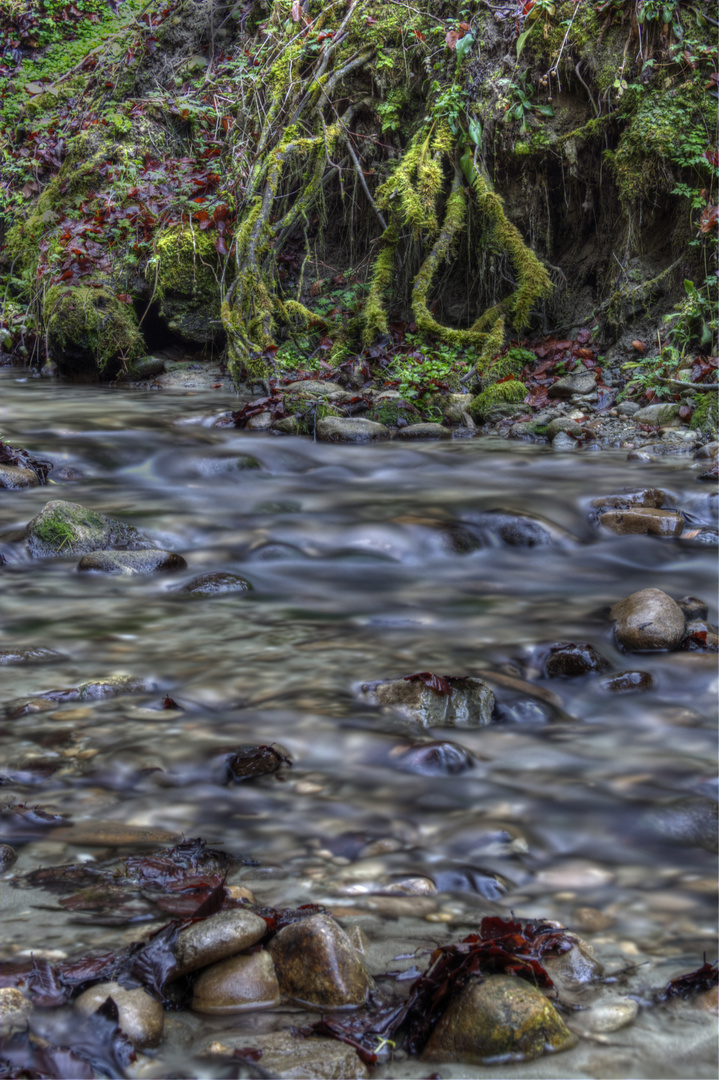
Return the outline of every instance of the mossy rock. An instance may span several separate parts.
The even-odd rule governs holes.
[[[47,331],[51,359],[56,362],[60,374],[95,379],[100,377],[113,378],[130,367],[134,360],[147,352],[133,307],[120,301],[110,287],[92,288],[85,286],[70,286],[56,285],[49,289],[45,298],[43,315]]]
[[[219,289],[218,285],[222,272],[213,236],[184,224],[167,230],[156,241],[156,265],[148,265],[147,276],[151,284],[156,272],[157,294],[160,301],[160,316],[172,334],[186,344],[205,346],[220,342],[224,336],[220,314]]]
[[[136,550],[153,548],[153,544],[134,527],[96,512],[84,505],[58,500],[48,501],[40,513],[28,523],[24,537],[30,555],[36,559],[66,555],[80,556],[90,552],[102,550]]]
[[[516,405],[523,401],[528,392],[526,385],[515,379],[508,379],[507,381],[496,383],[486,388],[473,400],[469,408],[469,412],[472,417],[483,422],[493,408],[505,405]]]
[[[717,439],[718,416],[717,394],[713,391],[702,394],[696,406],[690,421],[690,428]]]

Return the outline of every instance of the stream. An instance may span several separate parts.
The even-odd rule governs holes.
[[[1,647],[52,648],[62,655],[48,663],[0,666],[3,704],[115,674],[143,678],[152,689],[136,696],[63,704],[3,720],[2,804],[38,804],[73,821],[72,829],[0,837],[17,848],[19,861],[2,875],[3,958],[68,956],[126,945],[162,924],[139,913],[123,920],[63,909],[56,893],[21,886],[20,877],[36,869],[136,852],[122,828],[205,839],[250,860],[231,878],[273,907],[322,904],[366,935],[375,972],[397,966],[392,957],[461,939],[487,914],[557,920],[589,941],[610,980],[601,992],[633,996],[641,1006],[634,1022],[615,1033],[581,1039],[575,1049],[531,1063],[481,1069],[482,1077],[712,1077],[716,1075],[716,1017],[687,1003],[661,1009],[648,1005],[651,990],[717,956],[717,860],[712,845],[711,805],[717,797],[716,653],[622,654],[614,642],[607,612],[614,603],[647,586],[706,601],[716,623],[716,548],[704,544],[601,531],[591,517],[591,499],[637,487],[661,488],[690,524],[716,526],[716,498],[691,456],[669,455],[660,463],[626,462],[626,451],[557,453],[552,448],[477,437],[412,445],[397,441],[349,447],[212,425],[235,402],[224,393],[175,393],[54,383],[2,368],[0,426],[5,440],[55,464],[48,486],[0,493],[0,532],[21,528],[52,498],[77,502],[141,528],[158,546],[184,555],[189,569],[176,574],[131,578],[76,573],[77,557],[30,561],[17,545],[3,544]],[[361,697],[360,684],[417,673],[487,678],[498,699],[494,722],[482,728],[420,728]],[[301,1012],[286,1008],[227,1017],[177,1016],[161,1048],[145,1056],[132,1076],[227,1076],[210,1063],[186,1062],[208,1032],[263,1030],[300,1022]],[[540,679],[540,648],[559,641],[591,643],[616,670],[640,670],[653,676],[653,687],[640,694],[610,694],[599,677]],[[514,547],[488,535],[476,550],[458,550],[455,527],[496,511],[529,516],[540,525],[548,542]],[[291,758],[292,768],[230,787],[221,768],[225,756],[239,746],[273,744]],[[253,591],[205,597],[180,592],[183,583],[210,571],[239,574]],[[400,1056],[382,1075],[426,1077],[429,1065]],[[447,1063],[442,1077],[478,1076],[477,1070]],[[455,745],[427,756],[416,747],[431,740]],[[63,466],[73,479],[53,480]]]

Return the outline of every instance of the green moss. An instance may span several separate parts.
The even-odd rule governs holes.
[[[702,393],[691,417],[690,428],[715,438],[717,437],[718,415],[717,396],[715,392]]]
[[[33,536],[58,553],[67,548],[73,553],[88,528],[101,532],[106,529],[107,521],[103,516],[80,504],[70,503],[62,501],[52,501],[46,505],[33,527]]]
[[[420,417],[415,413],[411,412],[407,409],[394,404],[391,400],[376,403],[366,414],[367,418],[375,422],[383,424],[388,427],[397,427],[400,419],[411,425],[420,422]]]
[[[471,403],[468,410],[474,418],[483,421],[494,407],[505,404],[519,404],[527,394],[527,387],[521,382],[512,378],[504,382],[494,384],[481,392]]]
[[[110,288],[73,287],[57,285],[50,288],[46,294],[43,309],[43,318],[46,326],[51,358],[55,360],[62,371],[75,374],[98,373],[113,376],[147,352],[132,306],[121,302]]]
[[[524,367],[536,361],[536,355],[530,350],[519,347],[513,347],[504,355],[497,358],[484,372],[485,377],[490,383],[495,383],[510,376],[518,378]]]

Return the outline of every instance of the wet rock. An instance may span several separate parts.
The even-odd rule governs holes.
[[[0,987],[0,1035],[5,1036],[16,1030],[26,1030],[33,1010],[32,1004],[19,989],[12,987]]]
[[[401,770],[422,775],[455,775],[466,771],[474,767],[476,762],[472,754],[459,744],[447,741],[434,741],[430,742],[396,747],[390,752],[390,757]]]
[[[604,912],[594,907],[585,906],[576,908],[572,915],[572,925],[581,930],[588,932],[600,932],[612,925],[613,921],[612,917]]]
[[[575,449],[577,444],[572,436],[564,432],[560,432],[552,439],[552,445],[553,449],[561,451],[571,451]]]
[[[17,854],[13,847],[8,844],[0,843],[0,873],[5,872],[13,866],[17,859]]]
[[[585,643],[579,644],[560,642],[549,646],[548,650],[541,655],[540,660],[542,668],[542,673],[545,678],[574,678],[593,672],[607,672],[610,668],[610,664],[591,644]]]
[[[112,981],[95,985],[80,995],[74,1002],[74,1006],[82,1015],[91,1016],[110,996],[118,1008],[120,1027],[137,1049],[156,1046],[162,1038],[164,1022],[164,1011],[161,1003],[142,988],[126,990],[116,982]]]
[[[346,418],[334,417],[326,417],[317,422],[317,436],[320,441],[329,442],[342,442],[357,443],[389,438],[389,429],[384,425],[359,417]]]
[[[280,1003],[280,990],[272,958],[267,951],[261,950],[249,955],[239,955],[212,965],[202,972],[194,986],[192,1009],[197,1012],[218,1015],[272,1007]]]
[[[428,422],[411,425],[398,429],[395,436],[402,439],[445,439],[451,437],[451,431],[446,427],[441,424]]]
[[[263,919],[249,911],[235,909],[221,912],[182,930],[178,936],[175,948],[175,965],[168,978],[173,979],[243,952],[259,941],[267,931],[267,925]]]
[[[548,398],[567,399],[575,395],[585,395],[595,389],[596,377],[594,373],[587,371],[581,371],[561,378],[548,387]]]
[[[412,877],[390,882],[384,886],[383,892],[389,895],[432,895],[438,891],[435,882],[428,878],[424,877]]]
[[[697,478],[699,482],[713,482],[719,479],[719,464],[716,463],[707,470],[701,473]]]
[[[654,679],[648,672],[627,670],[613,674],[601,682],[601,688],[609,693],[618,694],[628,694],[648,691],[654,687]]]
[[[638,403],[629,401],[625,401],[617,404],[617,411],[620,416],[632,417],[636,415],[640,408]]]
[[[594,1005],[588,1010],[578,1015],[578,1023],[581,1031],[596,1034],[609,1034],[629,1025],[636,1019],[639,1009],[638,1003],[631,998],[622,998],[617,1000],[601,1001]]]
[[[203,1056],[231,1057],[236,1050],[255,1049],[261,1050],[262,1056],[258,1063],[265,1075],[281,1080],[366,1080],[370,1073],[353,1048],[335,1039],[313,1037],[309,1039],[292,1036],[287,1030],[266,1035],[262,1034],[237,1035],[224,1033],[207,1044],[200,1052]]]
[[[575,940],[571,949],[558,955],[547,955],[542,958],[542,962],[550,976],[560,989],[571,989],[598,979],[603,973],[603,966],[596,960],[592,946],[575,935],[567,935]]]
[[[32,469],[28,469],[17,466],[0,464],[0,489],[15,490],[26,489],[30,487],[35,487],[40,485],[40,481],[37,475]]]
[[[656,426],[669,425],[676,419],[678,423],[679,416],[680,404],[673,403],[662,403],[652,404],[640,409],[635,413],[633,418],[636,422]]]
[[[642,534],[667,537],[680,535],[684,527],[684,520],[678,512],[644,507],[638,507],[630,510],[612,510],[602,513],[599,518],[599,524],[617,535]]]
[[[719,460],[719,442],[713,441],[714,442],[707,443],[698,449],[693,456],[695,460],[706,460],[715,461]]]
[[[701,797],[686,797],[652,811],[646,818],[647,824],[653,829],[674,842],[715,852],[719,848],[717,839],[719,811],[717,802],[711,798]]]
[[[247,421],[246,426],[247,430],[267,430],[272,426],[273,422],[272,413],[266,410],[253,416]]]
[[[464,866],[458,865],[444,870],[440,869],[433,871],[434,880],[438,890],[450,892],[475,893],[490,901],[499,902],[514,884],[508,879],[494,872],[474,866]]]
[[[461,523],[468,529],[484,544],[495,545],[500,541],[508,546],[519,547],[544,546],[553,542],[553,538],[547,529],[530,518],[513,515],[500,511],[493,511],[474,515],[471,520]]]
[[[660,489],[654,488],[645,488],[624,493],[601,496],[590,501],[590,506],[597,508],[615,508],[642,507],[660,509],[666,500],[666,493]]]
[[[150,846],[155,847],[159,844],[177,844],[181,839],[180,834],[161,829],[138,826],[112,821],[87,820],[54,829],[50,835],[53,841],[65,841],[76,846],[91,847],[124,847],[133,846],[146,847]]]
[[[81,572],[93,572],[114,575],[129,576],[176,572],[187,568],[187,563],[181,555],[155,548],[138,551],[96,551],[81,557],[76,569]]]
[[[439,692],[427,686],[419,679],[410,681],[403,679],[363,684],[360,689],[361,696],[370,703],[388,707],[406,718],[427,726],[446,726],[477,727],[490,723],[495,700],[492,692],[484,681],[474,678],[452,678],[451,683],[452,691],[451,695]]]
[[[45,663],[63,659],[63,655],[55,650],[38,647],[30,647],[28,648],[0,648],[0,666],[28,663]]]
[[[285,748],[278,745],[264,745],[262,746],[248,746],[242,747],[234,754],[227,759],[227,767],[232,777],[238,779],[244,779],[276,772],[285,765],[291,766],[292,762]]]
[[[584,430],[580,424],[566,416],[561,416],[552,420],[547,426],[545,433],[545,437],[552,441],[560,433],[565,433],[571,436],[581,436]]]
[[[165,372],[165,358],[148,355],[138,359],[131,364],[130,368],[125,371],[120,372],[116,377],[116,381],[121,382],[146,381],[151,379]]]
[[[465,422],[465,417],[470,406],[473,400],[473,394],[463,394],[454,393],[444,396],[438,395],[433,403],[437,405],[441,410],[446,421],[455,424],[461,424]]]
[[[273,959],[282,993],[294,999],[318,1008],[338,1008],[364,1005],[368,993],[373,987],[373,981],[360,954],[353,947],[346,933],[329,915],[316,915],[285,926],[270,942],[269,949]]]
[[[343,401],[352,398],[354,395],[344,389],[336,383],[330,381],[312,380],[301,380],[288,384],[285,388],[286,392],[315,396],[328,397],[334,400]]]
[[[716,626],[703,619],[693,619],[686,623],[685,638],[682,644],[682,648],[688,651],[707,651],[714,652],[719,651],[719,638]]]
[[[678,604],[664,592],[654,587],[637,591],[615,605],[610,612],[610,617],[615,623],[614,631],[618,644],[630,651],[675,650],[681,642],[685,628],[684,614]]]
[[[556,1009],[540,991],[521,979],[503,975],[494,975],[483,981],[473,978],[459,994],[455,996],[433,1030],[423,1056],[426,1061],[449,1061],[467,1064],[481,1064],[489,1059],[500,1058],[507,1060],[534,1060],[546,1052],[558,1052],[574,1045],[575,1041]]]
[[[80,556],[93,551],[114,549],[125,550],[151,549],[153,544],[133,527],[117,520],[107,517],[79,504],[57,500],[48,502],[40,513],[27,524],[25,538],[30,555],[36,559],[64,555]]]
[[[140,677],[118,675],[104,679],[88,681],[77,687],[77,697],[81,700],[92,700],[107,699],[122,696],[153,692],[156,688],[154,682]]]
[[[289,435],[294,435],[298,433],[299,429],[299,425],[296,416],[289,416],[274,421],[272,426],[273,430]]]
[[[236,574],[221,572],[202,574],[183,585],[179,592],[205,596],[217,595],[226,593],[251,591],[252,587],[248,581]]]

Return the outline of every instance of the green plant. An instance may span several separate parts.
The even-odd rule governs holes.
[[[520,132],[525,132],[528,128],[528,121],[532,112],[538,113],[545,116],[554,116],[554,110],[550,104],[535,104],[532,100],[534,93],[534,88],[527,81],[528,71],[524,70],[520,75],[518,81],[514,82],[510,79],[498,79],[498,85],[506,87],[511,99],[506,112],[507,120],[520,120]]]
[[[665,378],[673,376],[680,358],[679,350],[671,346],[666,346],[659,355],[644,358],[623,364],[621,370],[630,373],[631,377],[618,396],[618,400],[622,400],[628,396],[639,396],[651,392],[655,398],[661,399],[669,396],[671,390],[662,382]]]
[[[703,286],[699,288],[690,280],[685,280],[684,285],[687,298],[675,307],[675,312],[664,316],[664,321],[670,325],[669,337],[674,347],[679,350],[679,354],[682,358],[690,347],[695,346],[708,353],[716,341],[719,322],[717,311],[717,281],[715,276],[706,278]]]
[[[58,516],[54,516],[38,524],[35,528],[35,533],[38,538],[59,551],[67,544],[72,544],[75,540],[75,532],[69,523]]]

